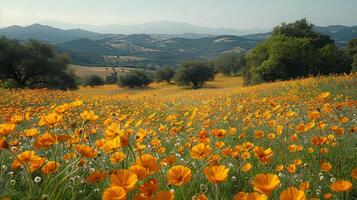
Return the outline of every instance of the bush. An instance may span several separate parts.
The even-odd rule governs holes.
[[[174,68],[169,66],[164,66],[166,67],[157,68],[155,71],[155,80],[158,82],[166,81],[166,82],[170,83],[171,79],[173,78],[175,73]]]
[[[329,37],[313,31],[313,26],[304,19],[291,24],[284,24],[274,29],[273,36],[257,46],[245,55],[244,60],[245,65],[243,73],[245,84],[255,84],[278,80],[286,80],[301,77],[331,74],[347,73],[351,71],[351,60],[346,53],[333,44]]]
[[[113,66],[112,69],[113,72],[105,78],[106,85],[107,84],[116,84],[118,81],[118,74],[115,68]]]
[[[92,75],[88,77],[85,80],[84,84],[85,86],[89,86],[91,87],[104,85],[104,81],[100,76],[96,75]]]
[[[243,55],[239,53],[225,53],[218,57],[215,61],[215,66],[217,71],[225,75],[226,76],[237,75],[240,71],[242,67],[243,64],[242,59]]]
[[[184,63],[176,70],[174,78],[175,82],[179,84],[180,85],[192,86],[193,89],[201,88],[205,82],[209,80],[213,80],[215,76],[215,72],[214,67],[209,64],[205,61],[192,61]]]
[[[122,87],[137,88],[141,88],[146,87],[151,83],[153,82],[152,76],[148,71],[142,70],[134,70],[127,73],[120,76],[119,75],[119,80],[118,85]]]
[[[70,60],[68,54],[56,54],[51,46],[39,42],[34,40],[31,40],[24,43],[14,40],[10,40],[4,37],[0,37],[0,79],[10,84],[6,86],[24,88],[39,88],[64,89],[73,89],[77,88],[77,85],[74,74],[69,73],[68,66]]]

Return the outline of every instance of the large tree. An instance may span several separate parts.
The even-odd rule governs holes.
[[[6,39],[5,37],[0,37],[0,79],[13,81],[17,87],[27,87],[29,88],[44,87],[65,89],[70,88],[76,88],[73,83],[74,79],[70,74],[68,70],[69,58],[67,55],[63,54],[59,55],[54,52],[51,46],[32,40],[21,44],[19,41]]]
[[[235,75],[239,73],[241,69],[243,64],[242,59],[243,55],[239,53],[225,53],[221,55],[215,60],[215,66],[217,71],[224,74],[226,76]]]
[[[308,22],[304,19],[288,24],[283,24],[275,28],[273,32],[272,37],[258,45],[253,49],[247,53],[244,59],[245,66],[243,72],[244,78],[246,84],[255,84],[270,81],[281,80],[285,80],[313,75],[318,75],[349,72],[351,69],[351,61],[345,52],[337,47],[329,37],[313,31],[313,25]]]
[[[214,67],[209,64],[208,62],[204,61],[190,61],[182,64],[178,67],[175,73],[174,78],[175,82],[179,84],[180,85],[188,85],[192,86],[193,89],[201,88],[206,81],[214,79],[215,73]]]

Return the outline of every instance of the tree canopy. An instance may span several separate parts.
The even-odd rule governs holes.
[[[243,55],[239,53],[227,53],[220,55],[215,61],[215,66],[217,71],[224,74],[226,76],[235,75],[239,73],[241,69],[243,64],[242,59]]]
[[[76,86],[74,74],[69,72],[68,68],[69,60],[69,56],[65,54],[56,54],[51,46],[32,40],[24,43],[14,40],[10,40],[4,37],[0,37],[0,79],[14,82],[13,86],[24,88],[24,87],[31,88],[35,88],[44,87],[56,89],[75,89]]]
[[[246,54],[244,58],[245,65],[243,74],[246,84],[254,84],[271,81],[280,80],[285,80],[312,75],[316,75],[336,73],[343,73],[351,71],[351,61],[348,56],[343,50],[339,49],[329,37],[313,31],[313,25],[306,21],[306,19],[302,19],[290,24],[283,24],[275,28],[271,37],[257,46]]]
[[[153,82],[152,76],[150,72],[143,70],[134,70],[124,74],[123,74],[120,76],[119,77],[118,85],[122,87],[137,88],[141,88],[146,87],[151,83]]]
[[[215,75],[215,70],[213,66],[209,64],[205,61],[190,61],[182,64],[178,67],[175,73],[174,80],[180,85],[187,85],[185,86],[191,85],[194,89],[202,87],[205,82],[209,80],[213,80]]]

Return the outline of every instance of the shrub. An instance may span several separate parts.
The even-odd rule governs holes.
[[[122,87],[137,88],[142,88],[147,86],[151,83],[153,82],[152,76],[148,71],[142,70],[134,70],[120,76],[119,79],[118,85]]]
[[[164,66],[166,67],[157,68],[155,71],[155,79],[158,83],[159,82],[165,81],[169,83],[174,76],[175,72],[174,68],[169,66]]]
[[[215,61],[215,66],[217,71],[225,75],[226,76],[237,75],[240,71],[242,67],[243,64],[242,59],[242,54],[238,53],[225,53],[218,57]]]
[[[91,87],[104,85],[104,81],[100,76],[96,75],[92,75],[88,77],[85,80],[84,84],[85,86],[89,86]]]
[[[193,89],[201,88],[206,81],[214,79],[215,73],[214,67],[209,64],[205,61],[190,61],[184,63],[176,70],[174,78],[175,82],[179,84],[180,85],[192,86]]]

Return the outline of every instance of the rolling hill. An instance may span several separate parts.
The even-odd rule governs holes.
[[[51,44],[60,52],[66,52],[70,54],[73,64],[92,66],[149,66],[176,65],[185,60],[205,58],[211,58],[227,52],[243,52],[252,48],[257,44],[270,36],[271,32],[240,36],[234,35],[224,35],[204,34],[200,33],[199,29],[186,24],[185,30],[195,30],[199,33],[184,33],[177,30],[177,34],[164,34],[165,30],[160,34],[133,34],[129,35],[117,34],[104,34],[78,29],[74,29],[64,30],[45,25],[37,24],[25,27],[15,26],[0,29],[0,35],[20,40],[36,39]],[[324,34],[331,36],[339,46],[344,46],[352,39],[357,37],[357,26],[348,27],[339,25],[325,27],[315,26],[316,30]],[[166,22],[168,29],[174,24]],[[143,28],[137,32],[145,32]],[[156,29],[159,31],[164,29]],[[160,26],[164,25],[161,22]]]

